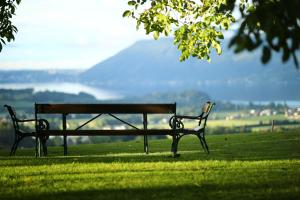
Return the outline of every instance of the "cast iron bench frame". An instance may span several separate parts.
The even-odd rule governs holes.
[[[47,120],[43,119],[37,119],[39,120],[33,119],[19,119],[17,116],[14,108],[8,105],[4,105],[4,106],[7,110],[11,118],[15,134],[15,136],[13,144],[11,148],[10,155],[11,156],[15,155],[16,151],[21,140],[25,138],[26,137],[35,137],[37,136],[36,132],[29,132],[25,131],[20,128],[20,123],[36,122],[35,123],[37,127],[38,125],[39,129],[47,129],[49,126],[49,124]],[[43,145],[43,150],[45,155],[47,155],[47,147],[45,150],[45,147],[47,146]],[[45,144],[45,139],[48,139],[48,137],[47,137],[43,139],[41,137],[41,139]]]
[[[149,153],[148,142],[148,135],[170,135],[172,138],[172,143],[171,150],[174,157],[178,156],[177,152],[179,140],[185,135],[195,135],[199,138],[202,148],[209,154],[209,150],[205,138],[205,128],[208,117],[215,103],[208,102],[203,106],[201,115],[195,116],[176,115],[176,103],[172,104],[39,104],[35,103],[35,119],[29,119],[21,120],[17,118],[15,112],[11,106],[5,105],[8,110],[12,120],[15,131],[15,141],[12,147],[10,155],[14,155],[20,141],[25,137],[35,137],[35,141],[36,156],[41,156],[41,150],[46,157],[47,153],[47,149],[46,142],[49,136],[63,136],[64,146],[64,155],[67,155],[67,136],[94,136],[103,135],[108,136],[119,135],[123,136],[128,135],[135,135],[144,136],[144,152]],[[107,114],[112,117],[129,126],[134,129],[118,130],[79,130],[83,127],[103,114]],[[148,114],[173,114],[169,121],[170,129],[147,129],[148,121]],[[97,114],[97,115],[81,125],[74,130],[67,130],[67,114]],[[49,122],[45,119],[39,118],[40,114],[62,114],[62,130],[50,130]],[[143,114],[143,129],[140,129],[116,116],[115,114]],[[35,132],[28,133],[20,131],[19,124],[21,122],[28,122],[30,121],[35,121]],[[198,126],[194,129],[188,129],[184,127],[184,120],[198,120]]]
[[[174,129],[174,125],[175,127],[176,133],[173,137],[172,147],[172,151],[174,154],[174,156],[178,156],[177,155],[178,144],[181,138],[186,135],[196,135],[198,138],[203,149],[209,154],[209,150],[205,137],[205,130],[208,118],[215,104],[216,103],[208,101],[203,105],[201,114],[197,116],[177,115],[172,116],[169,121],[169,123],[170,127]],[[193,129],[187,128],[185,128],[184,124],[184,120],[194,120],[198,121],[198,126]]]
[[[36,102],[35,107],[36,131],[36,155],[41,156],[41,147],[46,150],[45,139],[50,136],[63,136],[64,155],[67,156],[67,136],[114,136],[139,135],[144,136],[144,152],[149,153],[148,142],[148,135],[170,135],[175,137],[176,133],[175,126],[171,129],[147,129],[148,121],[148,114],[171,114],[176,115],[176,103],[172,104],[37,104]],[[106,114],[127,125],[133,129],[119,130],[81,130],[81,128],[104,114]],[[62,130],[50,130],[48,125],[43,126],[39,125],[39,114],[62,114]],[[67,115],[71,114],[97,114],[74,130],[67,130]],[[143,118],[143,129],[140,129],[116,116],[116,114],[142,114]],[[46,155],[45,151],[43,155]]]

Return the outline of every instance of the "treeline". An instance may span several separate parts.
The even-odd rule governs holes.
[[[48,91],[42,92],[36,92],[32,89],[14,90],[0,89],[0,146],[10,146],[14,138],[14,132],[7,112],[2,105],[8,104],[15,107],[20,118],[29,118],[33,117],[34,111],[34,102],[43,103],[126,103],[177,103],[177,113],[189,115],[197,115],[201,113],[201,108],[204,103],[212,99],[204,92],[194,90],[190,90],[179,92],[157,93],[153,93],[145,96],[129,97],[117,100],[104,101],[100,101],[91,95],[85,93],[73,94],[69,94],[58,92],[52,92]],[[250,102],[247,104],[242,105],[229,102],[217,101],[213,112],[234,111],[250,109],[264,109],[268,108],[273,109],[279,109],[286,108],[287,105],[271,103],[267,105],[257,105]],[[92,137],[90,138],[79,138],[69,143],[93,143],[106,142],[118,140],[131,140],[136,138],[128,137]],[[236,127],[232,128],[220,127],[208,129],[208,134],[216,134],[240,132],[248,132],[252,129],[246,126],[244,127]],[[132,123],[141,123],[141,116],[125,115],[121,118]],[[119,125],[114,119],[106,118],[101,121],[103,126],[107,125],[111,126],[115,125]],[[57,137],[49,141],[48,145],[61,145],[61,138]],[[33,146],[33,139],[27,138],[20,146]],[[163,119],[161,116],[155,116],[150,119],[156,123]],[[60,128],[60,121],[51,124],[53,128]],[[91,116],[83,116],[87,118]],[[27,129],[27,126],[22,128]]]
[[[0,110],[0,114],[7,113],[2,106],[6,104],[13,106],[17,110],[19,114],[26,114],[33,113],[34,109],[34,102],[43,103],[93,103],[98,102],[95,97],[86,93],[73,94],[69,94],[60,92],[46,91],[40,92],[36,92],[32,89],[22,89],[18,90],[4,89],[0,89],[0,103],[1,107]]]
[[[262,104],[256,103],[249,101],[248,103],[238,104],[240,103],[235,103],[228,101],[218,101],[215,103],[219,106],[216,107],[216,111],[234,111],[249,110],[253,109],[258,110],[268,109],[277,110],[283,110],[289,108],[289,106],[285,103],[278,103],[270,102],[267,104]]]
[[[177,92],[154,93],[142,96],[136,96],[126,97],[122,99],[101,101],[96,99],[95,97],[87,93],[71,94],[50,91],[36,92],[32,89],[13,90],[9,89],[0,89],[0,105],[8,104],[14,106],[18,111],[18,113],[33,113],[33,106],[34,102],[43,103],[176,103],[177,105],[177,112],[180,114],[200,114],[202,106],[206,101],[212,101],[208,94],[195,90],[189,90]],[[253,109],[260,110],[264,109],[283,110],[289,107],[285,104],[275,104],[273,101],[266,105],[257,104],[250,102],[247,104],[239,104],[226,101],[216,101],[216,105],[213,112],[221,112],[246,110]],[[6,113],[2,106],[0,109],[0,114]]]
[[[59,92],[50,91],[36,92],[32,89],[11,90],[9,90],[11,89],[0,89],[0,103],[7,102],[27,101],[32,102],[57,102],[62,103],[71,102],[93,102],[97,101],[95,97],[86,93],[72,94],[70,94]]]

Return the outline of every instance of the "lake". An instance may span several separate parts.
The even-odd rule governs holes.
[[[31,88],[36,92],[47,91],[64,92],[62,93],[79,94],[80,92],[84,92],[88,94],[92,95],[99,100],[103,100],[116,99],[122,98],[123,97],[115,92],[107,90],[100,88],[92,87],[78,83],[73,83],[66,82],[62,83],[3,83],[0,84],[0,89],[27,89]]]

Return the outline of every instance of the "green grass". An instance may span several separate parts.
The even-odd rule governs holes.
[[[49,148],[49,157],[43,158],[33,158],[33,149],[22,149],[17,152],[17,157],[10,157],[6,156],[8,152],[2,149],[0,153],[0,199],[126,199],[300,199],[300,135],[298,131],[283,133],[260,133],[207,136],[207,141],[212,152],[208,155],[203,152],[196,137],[186,137],[180,142],[179,151],[182,155],[178,158],[172,158],[169,153],[171,140],[150,140],[150,155],[142,154],[143,146],[142,140],[94,145],[87,145],[69,146],[69,157],[62,157],[63,147],[55,147]]]

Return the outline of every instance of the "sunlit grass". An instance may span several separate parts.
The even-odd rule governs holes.
[[[136,141],[74,146],[69,146],[69,157],[63,157],[63,147],[55,147],[49,148],[49,157],[35,158],[33,149],[22,149],[18,151],[16,157],[8,157],[5,150],[0,151],[0,186],[0,199],[123,199],[267,199],[300,199],[300,136],[298,131],[284,133],[259,133],[212,136],[207,136],[207,141],[212,151],[209,155],[203,152],[196,137],[187,137],[182,140],[179,147],[180,158],[171,158],[170,147],[171,139],[150,140],[150,154],[144,155],[142,138]]]

